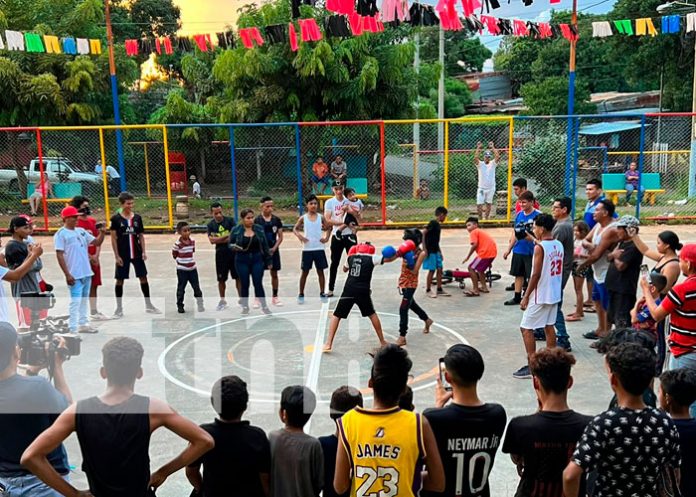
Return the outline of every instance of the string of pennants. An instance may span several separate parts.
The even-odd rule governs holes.
[[[98,55],[102,53],[101,41],[97,39],[77,38],[69,36],[64,37],[60,37],[52,35],[45,35],[29,32],[22,32],[10,30],[5,30],[4,37],[0,34],[0,50],[28,52],[33,53],[42,53],[76,55]]]
[[[190,36],[146,38],[125,40],[126,55],[171,54],[175,51],[190,52],[196,47],[203,52],[213,51],[218,47],[223,49],[234,48],[239,41],[247,49],[268,44],[289,43],[292,51],[298,51],[300,42],[304,43],[321,40],[324,36],[344,38],[385,31],[385,26],[397,26],[402,23],[418,26],[436,26],[441,24],[445,31],[466,30],[473,33],[518,36],[540,39],[561,37],[575,41],[578,36],[576,27],[572,25],[499,18],[488,15],[471,15],[461,18],[454,7],[454,0],[443,0],[435,7],[414,3],[409,9],[405,0],[383,0],[383,8],[393,6],[395,11],[378,12],[373,0],[358,0],[358,8],[348,12],[353,6],[353,0],[327,0],[326,8],[335,13],[320,19],[297,19],[297,27],[294,22],[257,27],[240,28],[236,34],[230,31]],[[477,0],[461,0],[471,5],[480,5]]]
[[[592,36],[599,38],[611,37],[618,34],[632,36],[656,36],[659,34],[655,22],[660,28],[660,34],[680,34],[683,25],[686,33],[688,33],[696,31],[696,13],[690,13],[685,16],[684,23],[682,23],[682,15],[673,15],[663,16],[657,19],[649,18],[628,19],[609,21],[602,21],[592,22]]]

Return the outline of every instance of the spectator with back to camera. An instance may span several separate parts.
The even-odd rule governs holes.
[[[62,338],[54,356],[53,380],[55,387],[43,377],[37,376],[40,368],[31,366],[26,370],[27,376],[18,375],[18,367],[22,353],[18,343],[18,335],[12,325],[6,322],[0,322],[0,423],[2,427],[2,441],[0,445],[0,495],[15,497],[61,497],[62,495],[45,484],[21,464],[22,452],[72,403],[72,396],[63,371],[64,356],[61,352],[66,345]],[[70,468],[64,447],[60,444],[56,444],[55,448],[47,453],[47,463],[59,478],[68,480]]]
[[[215,446],[211,436],[191,421],[181,416],[162,400],[139,395],[134,392],[135,382],[144,375],[141,365],[144,352],[140,342],[128,337],[114,337],[102,347],[103,361],[99,375],[108,382],[103,394],[79,401],[67,408],[49,428],[38,436],[22,455],[21,464],[61,495],[68,497],[98,497],[107,496],[149,497],[170,475],[192,463]],[[89,490],[79,491],[61,476],[47,459],[74,431],[77,435],[83,461],[82,468],[88,478]],[[154,472],[150,473],[149,449],[151,434],[163,426],[189,443],[181,453]]]

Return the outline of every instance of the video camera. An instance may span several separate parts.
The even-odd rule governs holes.
[[[533,230],[533,221],[530,222],[516,225],[514,229],[515,236],[517,240],[524,240],[528,234],[534,237]]]
[[[41,322],[39,318],[39,312],[53,308],[55,304],[55,296],[50,292],[24,292],[20,294],[21,306],[31,310],[31,326],[28,332],[18,334],[18,344],[21,350],[20,363],[32,366],[48,367],[49,372],[52,376],[54,354],[58,352],[63,359],[79,355],[81,350],[81,339],[69,332],[67,317],[47,318]],[[65,346],[61,348],[60,343],[61,338],[65,341]]]

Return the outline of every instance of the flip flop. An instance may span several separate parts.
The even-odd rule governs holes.
[[[480,288],[479,287],[479,292],[484,293],[490,293],[490,290],[484,290]]]
[[[565,322],[573,322],[582,321],[583,319],[583,317],[581,316],[577,316],[576,314],[573,314],[566,316],[565,320],[567,321]]]
[[[583,309],[585,313],[596,313],[596,310],[593,306],[592,308],[588,307],[584,307],[584,309]]]
[[[480,297],[480,293],[475,293],[471,291],[465,291],[464,294],[467,297]]]

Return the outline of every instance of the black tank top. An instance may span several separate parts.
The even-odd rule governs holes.
[[[112,406],[106,405],[96,397],[77,402],[76,419],[76,430],[83,458],[82,468],[87,476],[91,493],[96,497],[146,497],[150,475],[149,454],[150,431],[149,408],[150,398],[133,394],[131,398],[120,404]]]

